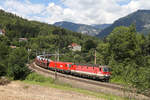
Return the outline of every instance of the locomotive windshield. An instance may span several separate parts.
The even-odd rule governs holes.
[[[108,68],[103,68],[103,72],[110,72],[110,69]]]
[[[72,65],[73,64],[69,64],[70,69]]]

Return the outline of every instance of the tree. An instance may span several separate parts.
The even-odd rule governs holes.
[[[9,44],[9,43],[6,37],[0,36],[0,42],[1,40],[0,45],[0,76],[1,76],[6,74],[7,64],[7,60],[9,52],[9,47],[6,45]]]
[[[109,43],[106,43],[103,42],[99,43],[96,49],[97,49],[97,60],[98,64],[107,65],[109,64],[110,56],[111,55],[109,50],[110,46]]]
[[[113,74],[113,76],[121,76],[125,82],[129,83],[135,88],[143,92],[143,91],[148,90],[150,89],[150,85],[148,83],[150,82],[150,78],[148,74],[150,73],[150,57],[148,53],[147,54],[148,48],[148,40],[143,36],[136,33],[136,30],[134,25],[129,26],[131,27],[123,27],[123,26],[115,28],[111,34],[107,37],[107,41],[109,42],[110,47],[109,49],[111,57],[109,64],[112,66]]]
[[[23,48],[19,48],[12,50],[12,51],[9,55],[8,64],[8,68],[7,72],[8,76],[12,77],[16,80],[17,79],[23,79],[27,76],[25,75],[28,75],[30,71],[29,70],[26,65],[27,61],[27,51]]]
[[[93,48],[96,48],[97,44],[95,43],[96,42],[90,39],[86,41],[85,40],[84,46],[84,50],[82,51],[88,51]]]
[[[125,66],[129,66],[127,65],[131,63],[129,62],[136,63],[137,56],[139,56],[136,54],[139,54],[141,50],[141,48],[139,46],[136,35],[138,34],[136,32],[134,26],[126,27],[120,26],[122,27],[118,27],[113,30],[113,32],[109,35],[107,39],[110,45],[109,52],[110,50],[111,55],[111,59],[114,59],[111,61],[115,60],[118,63],[123,63],[120,65],[123,65],[122,68],[118,66],[118,69],[116,66],[114,70],[118,70],[123,69],[121,70],[123,71],[119,73],[121,73],[125,72],[123,70],[125,70]],[[118,74],[117,72],[116,74]]]
[[[112,33],[107,37],[109,38],[107,38],[110,44],[111,53],[114,55],[114,59],[119,61],[123,61],[127,58],[135,58],[136,54],[136,52],[134,52],[138,49],[136,37],[136,33],[134,32],[132,32],[132,27],[131,29],[127,27],[125,27],[121,26],[123,27],[118,27],[114,29]]]

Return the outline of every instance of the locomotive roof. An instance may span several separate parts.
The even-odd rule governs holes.
[[[86,66],[99,67],[108,68],[108,66],[104,65],[92,64],[85,64],[73,63],[76,65]]]
[[[71,62],[67,62],[55,61],[57,64],[57,62],[61,63],[70,64],[74,64]]]

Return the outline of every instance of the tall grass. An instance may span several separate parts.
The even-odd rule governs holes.
[[[127,84],[121,77],[117,76],[113,77],[112,77],[110,81],[111,83],[115,83],[124,85],[128,85]]]
[[[49,87],[63,90],[67,91],[71,91],[78,92],[84,94],[93,96],[99,99],[110,100],[129,100],[129,99],[117,96],[114,95],[101,93],[93,92],[90,91],[77,88],[72,88],[70,84],[66,84],[59,81],[60,80],[55,80],[49,77],[45,77],[39,74],[35,73],[31,73],[31,74],[27,76],[25,81],[23,82],[30,84],[39,85]]]
[[[53,79],[49,77],[45,77],[39,74],[35,73],[32,73],[28,75],[25,80],[27,81],[31,81],[43,83],[53,83],[55,81]]]

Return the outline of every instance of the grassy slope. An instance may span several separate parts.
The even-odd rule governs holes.
[[[77,88],[72,88],[69,84],[65,84],[55,81],[51,78],[49,77],[45,77],[41,75],[34,73],[32,73],[26,78],[27,79],[22,82],[35,85],[39,85],[48,87],[55,88],[67,91],[72,91],[82,93],[88,95],[94,96],[99,99],[103,99],[101,98],[108,100],[129,100],[129,99],[117,96],[114,95],[101,93],[93,92],[90,91]]]

